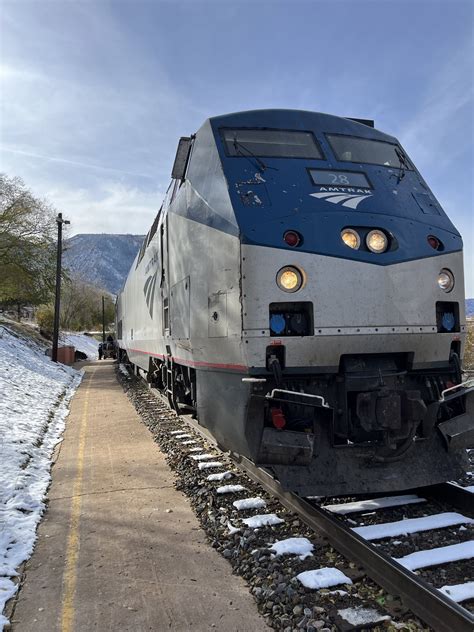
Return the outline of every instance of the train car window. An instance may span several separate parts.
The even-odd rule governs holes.
[[[224,129],[220,131],[225,147],[228,156],[238,157],[255,155],[265,157],[323,159],[323,154],[312,132],[253,129]]]
[[[175,159],[172,170],[172,178],[179,180],[184,180],[185,176],[186,169],[189,159],[191,149],[192,141],[192,137],[181,137],[179,142]]]
[[[349,162],[373,164],[397,168],[402,168],[412,170],[413,166],[401,148],[397,145],[387,142],[369,139],[340,135],[327,134],[326,136],[331,147],[337,159],[342,162]]]

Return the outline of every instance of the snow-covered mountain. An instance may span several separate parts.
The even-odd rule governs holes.
[[[143,241],[144,235],[98,234],[79,234],[67,240],[66,239],[63,257],[63,265],[74,275],[85,281],[103,288],[115,295],[119,292],[125,280],[134,258]]]
[[[103,288],[116,295],[122,287],[136,254],[140,247],[144,238],[144,235],[118,234],[78,234],[66,241],[63,257],[63,264],[71,273],[85,281]],[[468,298],[466,302],[466,312],[469,317],[474,316],[474,299]]]

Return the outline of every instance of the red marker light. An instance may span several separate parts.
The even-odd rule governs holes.
[[[436,250],[440,250],[441,248],[441,244],[440,240],[436,237],[432,235],[429,235],[427,239],[428,242],[431,247]]]
[[[297,247],[301,242],[301,237],[299,233],[295,231],[291,230],[285,232],[283,238],[286,244],[292,247]]]
[[[286,420],[283,411],[279,408],[271,408],[271,412],[272,422],[275,428],[279,429],[283,429],[284,428],[286,424]]]

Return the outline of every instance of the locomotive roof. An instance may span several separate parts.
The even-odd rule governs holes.
[[[209,118],[208,120],[214,129],[222,127],[264,127],[276,129],[289,129],[296,130],[319,129],[327,133],[335,133],[351,135],[394,143],[398,142],[396,138],[367,125],[348,118],[325,113],[293,109],[259,109],[230,113]]]

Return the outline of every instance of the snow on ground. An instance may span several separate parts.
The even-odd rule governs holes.
[[[311,556],[314,546],[306,537],[294,537],[278,541],[270,545],[270,549],[278,556],[288,554],[295,554],[299,556],[300,560],[304,560],[306,557]]]
[[[235,493],[243,491],[246,491],[246,488],[241,485],[238,484],[234,485],[225,485],[217,488],[217,494],[226,494]]]
[[[376,610],[372,608],[366,608],[361,606],[354,607],[338,610],[338,614],[351,625],[358,626],[373,624],[392,619],[387,615],[382,615]]]
[[[261,514],[263,515],[258,515],[248,518],[242,520],[242,522],[250,528],[259,528],[259,527],[276,525],[284,522],[284,520],[278,517],[274,514]]]
[[[119,365],[119,369],[122,374],[127,377],[131,376],[130,375],[128,370],[124,363],[120,363]]]
[[[265,500],[259,497],[249,498],[233,501],[233,505],[237,510],[258,509],[265,508],[266,504]]]
[[[456,602],[460,602],[465,601],[469,599],[474,599],[474,581],[470,581],[463,584],[451,585],[446,585],[439,589],[441,592],[451,599]]]
[[[40,347],[31,341],[16,336],[0,325],[0,464],[0,613],[4,610],[5,602],[16,592],[17,586],[13,580],[18,574],[18,566],[31,556],[36,538],[36,529],[45,507],[44,500],[50,481],[51,456],[55,446],[61,439],[70,400],[81,380],[82,374],[67,366],[53,363]],[[0,631],[8,620],[0,614]]]
[[[74,346],[76,350],[80,351],[86,354],[89,360],[98,360],[98,348],[99,342],[94,338],[88,335],[69,332],[61,332],[60,345],[69,345]]]
[[[409,570],[413,571],[422,568],[433,566],[463,559],[469,559],[474,558],[474,541],[468,541],[457,544],[426,550],[418,551],[400,558],[393,559]]]
[[[474,523],[474,520],[454,512],[447,512],[439,514],[411,519],[406,519],[398,521],[358,527],[352,529],[353,531],[367,540],[374,540],[383,538],[392,537],[429,530],[438,529],[461,524],[469,524]]]
[[[198,463],[198,468],[201,470],[210,469],[223,466],[223,463],[218,461],[208,461],[210,462]]]
[[[344,503],[336,504],[324,505],[323,508],[333,513],[346,515],[344,514],[360,512],[367,510],[379,509],[416,503],[426,502],[426,499],[411,494],[409,495],[404,495],[378,498],[367,500]]]
[[[469,492],[474,494],[474,485],[470,486],[467,486],[463,489],[465,489]]]
[[[319,569],[311,570],[300,573],[296,577],[306,588],[317,589],[326,588],[341,584],[352,584],[352,580],[346,576],[343,572],[335,568],[321,568]]]
[[[233,477],[235,475],[230,471],[224,471],[226,472],[217,473],[208,475],[206,478],[207,481],[220,481],[227,480]]]
[[[196,461],[208,461],[216,458],[216,456],[208,453],[204,453],[196,455],[191,455],[191,457],[190,458]]]

